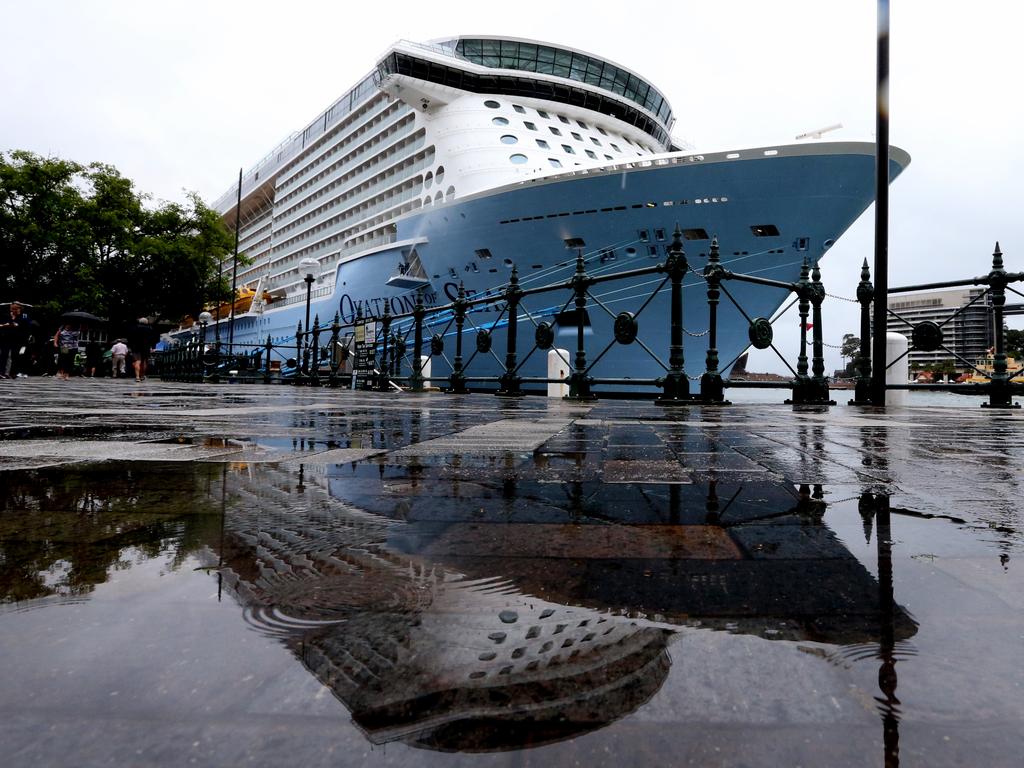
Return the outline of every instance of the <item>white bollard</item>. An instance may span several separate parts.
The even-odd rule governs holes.
[[[568,350],[560,349],[553,349],[548,352],[547,371],[547,378],[565,378],[571,373],[569,364],[570,358]],[[569,386],[565,383],[549,383],[547,389],[547,396],[554,398],[566,397],[569,393]]]
[[[426,388],[435,386],[432,382],[428,381],[431,375],[432,365],[432,357],[425,355],[421,355],[420,359],[421,367],[421,375],[425,380],[422,385]]]
[[[907,337],[902,334],[889,331],[886,335],[886,361],[887,365],[902,355],[901,359],[896,364],[889,367],[886,373],[886,384],[904,384],[908,381],[909,373],[909,356],[905,354],[908,349],[909,343]],[[886,390],[886,405],[902,406],[907,404],[908,390]]]

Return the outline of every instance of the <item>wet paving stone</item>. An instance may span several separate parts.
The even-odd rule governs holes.
[[[0,389],[0,748],[7,765],[445,765],[897,765],[1017,765],[1024,742],[1024,673],[1018,659],[1024,630],[1023,425],[1019,414],[953,408],[803,409],[766,405],[668,410],[648,402],[600,401],[582,405],[528,398],[510,404],[486,395],[392,395],[252,386],[26,381]]]

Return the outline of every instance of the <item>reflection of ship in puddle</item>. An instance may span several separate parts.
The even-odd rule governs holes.
[[[663,511],[671,521],[620,526],[592,516],[577,506],[583,495],[570,493],[560,510],[575,521],[560,520],[557,506],[527,522],[489,520],[479,498],[451,496],[428,516],[409,515],[409,489],[393,483],[394,496],[353,480],[344,484],[351,498],[331,498],[317,484],[302,485],[297,488],[262,481],[259,494],[227,517],[222,572],[256,627],[277,635],[344,704],[373,743],[398,740],[431,749],[481,751],[536,746],[596,729],[636,710],[659,690],[672,664],[666,649],[674,634],[695,627],[712,627],[777,639],[802,639],[838,644],[874,642],[880,636],[879,584],[821,522],[822,502],[783,485],[740,488],[664,486],[647,493],[663,493]],[[896,640],[913,635],[917,625],[898,607],[891,621]],[[385,516],[400,494],[404,497],[402,521]],[[435,482],[417,486],[440,493]],[[298,510],[294,490],[303,491]],[[503,499],[514,498],[505,484]]]

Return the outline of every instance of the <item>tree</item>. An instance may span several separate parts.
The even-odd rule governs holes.
[[[1007,355],[1015,358],[1018,363],[1024,362],[1024,330],[1012,329],[1007,329],[1005,336],[1005,347]]]
[[[85,309],[119,324],[141,316],[156,316],[175,321],[185,314],[197,314],[206,302],[223,297],[228,289],[218,272],[218,263],[233,250],[233,238],[218,216],[194,193],[188,195],[186,204],[168,203],[154,204],[112,166],[96,163],[86,166],[66,160],[43,158],[23,150],[0,155],[0,274],[11,297],[33,304],[37,315],[53,316],[69,309]]]
[[[859,338],[852,334],[848,333],[843,336],[840,348],[840,355],[844,362],[844,369],[848,369],[860,350],[861,342]],[[849,358],[851,363],[845,362]]]

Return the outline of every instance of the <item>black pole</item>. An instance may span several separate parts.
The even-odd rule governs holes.
[[[239,241],[240,223],[240,209],[243,169],[240,167],[237,192],[235,230],[233,264],[232,284],[230,302],[229,339],[228,343],[229,347],[229,354],[233,354],[233,337],[234,307],[237,285],[237,272]]]
[[[871,399],[874,406],[885,406],[887,307],[888,281],[889,127],[889,0],[878,0],[878,21],[876,80],[876,190],[874,262],[873,276],[875,287],[872,378],[871,387]]]

